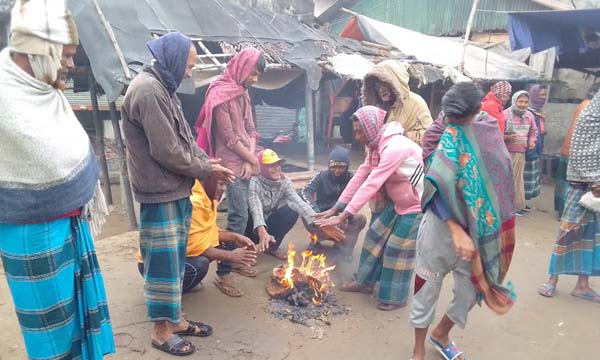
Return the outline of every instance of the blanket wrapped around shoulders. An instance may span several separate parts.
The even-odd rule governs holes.
[[[0,223],[34,223],[48,221],[82,208],[85,216],[89,215],[88,210],[96,213],[92,215],[102,215],[106,213],[106,208],[98,182],[99,171],[88,136],[74,114],[63,93],[49,85],[34,78],[25,72],[15,64],[10,55],[10,51],[7,47],[0,54],[0,155]]]
[[[443,131],[436,131],[438,143],[429,160],[429,167],[426,174],[426,186],[423,200],[425,207],[437,191],[455,220],[460,223],[470,236],[477,250],[477,254],[472,261],[472,281],[489,307],[498,314],[504,314],[510,309],[516,297],[511,288],[510,282],[506,287],[503,283],[511,261],[515,243],[515,221],[513,173],[511,159],[501,137],[496,120],[483,112],[478,115],[474,123],[465,125],[445,124],[442,118],[436,119],[437,128],[444,127]],[[426,140],[432,140],[427,135]]]

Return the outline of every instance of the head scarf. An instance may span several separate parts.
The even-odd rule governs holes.
[[[374,167],[378,165],[379,161],[378,144],[381,137],[382,131],[384,125],[386,114],[384,110],[374,106],[369,105],[358,109],[353,116],[357,118],[362,127],[368,142],[367,144],[369,163]]]
[[[572,182],[593,183],[600,183],[600,91],[593,98],[586,108],[583,111],[576,122],[571,142],[570,152],[567,173],[567,179]]]
[[[247,77],[256,69],[256,65],[261,55],[260,51],[254,48],[246,48],[233,57],[228,63],[224,73],[217,79],[210,84],[206,92],[205,101],[198,118],[195,126],[198,134],[197,145],[211,156],[213,151],[211,144],[211,132],[213,115],[213,110],[218,106],[241,96],[246,96],[249,103],[250,101],[249,96],[243,84]],[[252,109],[247,109],[250,115]]]
[[[522,97],[523,96],[527,96],[529,99],[529,94],[526,90],[522,90],[517,92],[512,96],[511,105],[511,112],[516,115],[520,117],[524,117],[523,116],[527,111],[527,109],[522,109],[518,108],[517,103],[518,99]]]
[[[75,24],[70,13],[65,8],[64,0],[31,0],[29,1],[17,1],[11,12],[10,43],[11,51],[28,55],[34,76],[38,80],[51,85],[55,84],[62,66],[61,62],[63,45],[78,45],[78,37]]]
[[[501,81],[494,84],[490,87],[490,91],[498,98],[503,97],[509,97],[512,92],[512,87],[510,83],[506,81]]]
[[[190,38],[178,32],[171,32],[161,37],[148,42],[147,46],[155,60],[152,66],[158,73],[171,95],[173,95],[181,83],[184,77],[187,65],[187,61],[192,44]]]
[[[542,98],[540,95],[542,91],[542,90],[546,90],[546,87],[538,84],[533,86],[529,89],[530,98],[529,99],[529,106],[533,111],[537,112],[541,111],[542,107],[544,106],[546,102],[546,98]]]

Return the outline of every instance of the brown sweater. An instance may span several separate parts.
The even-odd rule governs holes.
[[[142,203],[163,203],[182,199],[190,196],[195,179],[204,180],[210,175],[211,167],[207,156],[196,144],[189,126],[183,115],[181,104],[176,95],[170,96],[157,74],[143,71],[129,85],[122,107],[123,128],[127,150],[127,157],[132,186],[136,200]]]

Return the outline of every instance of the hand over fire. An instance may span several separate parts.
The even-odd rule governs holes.
[[[258,228],[259,242],[257,249],[260,252],[264,252],[269,249],[269,248],[271,244],[275,244],[276,242],[275,238],[267,232],[265,227],[263,226],[262,226]]]
[[[337,226],[323,226],[319,229],[328,236],[328,238],[337,242],[343,242],[345,239],[345,235],[343,230],[342,230]]]
[[[323,212],[317,213],[314,215],[312,216],[316,219],[326,219],[334,216],[337,215],[337,214],[339,210],[335,207]]]

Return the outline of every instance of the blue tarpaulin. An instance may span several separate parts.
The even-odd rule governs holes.
[[[508,29],[512,51],[530,47],[533,54],[556,46],[559,59],[559,67],[596,67],[600,65],[600,59],[597,52],[589,46],[589,40],[585,37],[587,33],[600,31],[600,9],[586,9],[582,10],[554,11],[519,12],[509,13]]]

